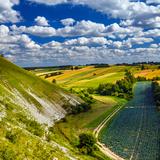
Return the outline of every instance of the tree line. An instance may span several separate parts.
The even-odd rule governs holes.
[[[133,85],[136,81],[136,79],[130,71],[126,70],[125,73],[125,75],[124,79],[118,80],[115,84],[109,83],[105,83],[99,84],[98,88],[94,89],[92,88],[88,88],[87,91],[91,94],[95,93],[98,94],[105,96],[105,95],[114,96],[122,98],[128,99],[132,98],[133,94],[132,90],[133,86]]]
[[[158,82],[154,81],[152,83],[153,94],[156,106],[157,106],[158,111],[160,111],[160,86]]]

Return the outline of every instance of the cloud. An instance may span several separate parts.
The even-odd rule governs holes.
[[[35,19],[35,23],[36,21],[37,25],[42,26],[49,26],[48,21],[45,17],[37,16]]]
[[[66,40],[63,44],[63,45],[68,46],[72,46],[76,45],[81,46],[87,45],[85,46],[101,46],[106,45],[111,43],[111,41],[106,39],[107,38],[101,37],[93,37],[89,38],[83,37],[81,37],[76,39]]]
[[[157,44],[151,44],[150,47],[153,48],[158,48],[160,46]]]
[[[73,35],[76,36],[90,35],[94,36],[98,35],[104,31],[105,29],[105,25],[103,24],[93,22],[88,20],[88,21],[83,20],[79,22],[78,22],[73,26],[66,26],[63,28],[61,28],[57,29],[57,35],[64,36],[62,37],[73,36]]]
[[[26,33],[31,34],[42,37],[60,36],[65,37],[79,36],[88,35],[93,35],[91,36],[99,35],[105,31],[105,27],[104,24],[96,23],[95,22],[82,20],[83,21],[78,22],[73,26],[64,26],[66,27],[56,29],[52,27],[38,26],[32,26],[28,27],[24,26],[17,27],[16,25],[11,26],[11,29],[15,32],[22,33]]]
[[[55,5],[63,3],[67,3],[69,1],[67,0],[27,0],[30,1],[42,4],[51,5]]]
[[[74,38],[76,39],[65,40],[64,42],[52,41],[48,43],[44,44],[38,44],[32,40],[29,36],[24,34],[20,34],[16,32],[12,32],[7,26],[1,25],[0,28],[0,35],[0,52],[5,54],[6,57],[11,60],[20,65],[26,66],[35,65],[43,65],[45,60],[45,65],[57,65],[62,64],[60,65],[72,64],[97,63],[111,63],[128,62],[141,61],[149,57],[151,61],[152,60],[157,60],[157,57],[160,57],[160,47],[153,47],[156,45],[152,45],[148,48],[127,48],[127,43],[131,45],[136,45],[134,44],[142,45],[145,43],[150,43],[154,40],[150,38],[141,37],[133,38],[129,38],[126,40],[120,41],[116,41],[110,40],[104,37],[92,37],[88,38],[84,37]]]
[[[13,25],[10,27],[12,31],[19,33],[26,33],[41,37],[49,37],[54,36],[56,35],[56,31],[55,28],[51,27],[37,26],[33,26],[29,27],[23,26],[18,27],[15,25]]]
[[[0,25],[0,36],[3,37],[9,34],[9,28],[8,27],[4,25]]]
[[[10,22],[15,23],[20,21],[21,17],[19,13],[15,10],[14,11],[13,6],[17,5],[19,4],[19,0],[4,0],[6,1],[0,0],[0,21],[1,23]]]
[[[129,20],[121,21],[121,22],[120,24],[125,27],[128,26],[137,26],[148,29],[149,27],[149,29],[154,28],[160,28],[160,16],[156,16],[156,14],[154,17],[152,16],[142,18],[144,19],[140,18],[142,19]]]
[[[146,0],[147,5],[148,4],[152,4],[155,3],[156,4],[160,4],[160,0]]]
[[[71,18],[69,18],[61,20],[61,23],[65,26],[69,26],[74,24],[75,20]]]
[[[148,15],[156,14],[160,14],[160,12],[159,7],[155,6],[151,6],[146,4],[147,3],[137,1],[121,0],[100,0],[102,1],[96,0],[57,0],[53,1],[49,0],[28,0],[30,1],[38,3],[42,3],[48,5],[55,5],[65,3],[70,3],[76,5],[74,4],[86,5],[90,7],[91,8],[108,15],[112,17],[113,18],[127,19],[131,19]],[[154,2],[158,2],[158,0],[154,0]]]
[[[112,38],[118,38],[116,37],[123,39],[127,36],[132,36],[142,31],[142,28],[134,27],[130,26],[126,27],[121,27],[116,23],[106,26],[103,24],[90,21],[82,20],[83,21],[79,21],[75,22],[75,24],[71,26],[67,25],[61,28],[58,28],[56,29],[52,27],[44,26],[29,26],[31,27],[21,26],[17,27],[16,25],[11,26],[12,31],[20,33],[25,33],[35,35],[41,37],[52,37],[56,36],[63,37],[72,37],[81,36],[102,37],[106,36]]]

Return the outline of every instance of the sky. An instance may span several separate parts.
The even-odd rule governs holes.
[[[121,63],[127,63],[147,61],[160,61],[160,0],[4,0],[0,0],[0,53],[10,60],[18,65],[25,67],[38,66],[72,65],[76,65],[96,63],[106,63],[110,64]]]

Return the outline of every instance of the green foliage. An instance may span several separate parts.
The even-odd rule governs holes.
[[[83,154],[92,154],[96,147],[95,146],[96,140],[92,134],[83,133],[79,135],[79,143],[78,147]]]
[[[86,103],[90,104],[94,102],[94,101],[93,97],[89,94],[87,90],[80,90],[82,91],[78,92],[78,94],[82,100],[83,99]]]
[[[95,90],[94,88],[90,87],[87,89],[87,92],[90,94],[94,94]]]
[[[56,83],[56,79],[54,79],[53,78],[52,83]]]
[[[135,79],[138,81],[147,81],[146,77],[143,77],[139,76]]]
[[[33,134],[37,136],[42,137],[44,134],[44,130],[42,126],[37,122],[34,120],[29,119],[23,114],[19,113],[18,115],[17,113],[17,120],[22,123],[25,124],[27,130]]]
[[[160,87],[158,83],[159,82],[154,81],[153,83],[152,81],[152,86],[154,98],[155,103],[157,107],[158,111],[160,111]]]
[[[134,84],[136,80],[130,71],[126,70],[124,79],[116,81],[116,83],[114,84],[110,83],[100,84],[96,91],[97,91],[98,94],[103,95],[107,95],[114,96],[122,98],[128,99],[132,98],[133,94],[132,92],[133,84]]]
[[[156,76],[158,77],[153,77],[152,80],[155,81],[160,80],[160,76]]]
[[[17,139],[18,139],[18,135],[17,134],[12,132],[13,131],[7,131],[6,134],[5,138],[7,139],[12,143],[16,143]]]
[[[33,120],[30,120],[28,124],[27,125],[27,130],[34,134],[35,135],[41,137],[44,135],[44,130],[41,125],[37,122]]]
[[[0,149],[0,159],[5,160],[15,160],[16,158],[16,154],[9,146],[5,147],[3,145],[3,149],[1,146]]]
[[[78,105],[73,109],[72,113],[75,114],[77,114],[82,112],[86,112],[91,109],[91,106],[90,105],[86,103],[83,103]]]
[[[141,66],[141,70],[145,70],[145,67],[143,63]]]
[[[110,65],[108,64],[95,64],[95,68],[99,68],[110,67]]]

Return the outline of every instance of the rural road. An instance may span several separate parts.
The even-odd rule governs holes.
[[[97,145],[98,147],[105,155],[114,160],[124,160],[124,159],[117,155],[108,148],[102,143],[98,140],[97,141]],[[98,136],[101,130],[105,125],[106,123],[110,121],[115,114],[118,113],[123,106],[118,107],[111,115],[110,115],[105,118],[97,127],[98,128],[95,128],[94,132],[93,132],[96,138],[98,139]]]

